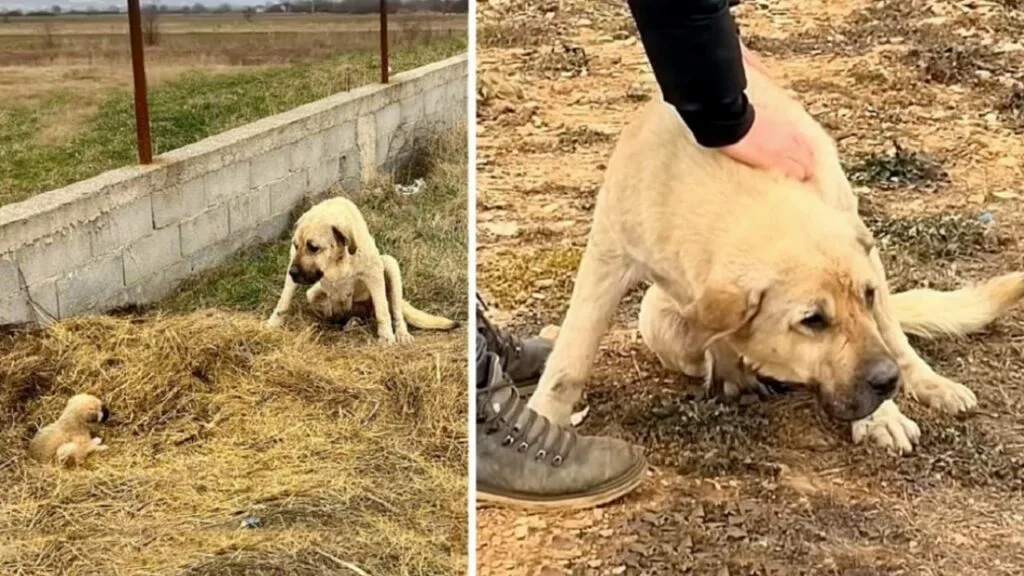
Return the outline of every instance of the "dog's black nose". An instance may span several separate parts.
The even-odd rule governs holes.
[[[899,383],[900,373],[898,365],[890,359],[876,360],[869,366],[866,375],[866,381],[873,391],[880,397],[889,397],[895,392]]]
[[[102,406],[100,418],[99,423],[103,423],[109,420],[110,415],[110,411],[106,406]]]
[[[301,276],[301,272],[298,266],[294,265],[289,268],[289,275],[292,279],[294,281],[298,282]]]

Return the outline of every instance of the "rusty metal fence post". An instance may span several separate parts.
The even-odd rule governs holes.
[[[141,164],[150,164],[152,160],[152,151],[148,105],[143,48],[140,0],[127,0],[131,54],[134,84],[134,95],[139,159]]]
[[[385,84],[389,82],[388,31],[387,24],[387,0],[380,0],[380,27],[381,49],[381,82]]]

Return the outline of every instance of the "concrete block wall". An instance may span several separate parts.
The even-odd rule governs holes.
[[[468,61],[463,55],[394,76],[389,85],[372,85],[336,95],[235,129],[157,157],[152,165],[122,168],[0,208],[0,325],[43,323],[85,313],[100,312],[128,305],[149,303],[167,296],[184,278],[220,263],[246,245],[278,238],[291,223],[291,210],[307,196],[321,193],[340,182],[343,190],[355,191],[382,172],[388,172],[413,152],[413,142],[466,121]]]

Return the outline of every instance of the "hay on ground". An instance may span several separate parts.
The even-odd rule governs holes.
[[[79,318],[37,332],[0,339],[0,548],[0,574],[39,575],[84,574],[311,575],[352,573],[351,564],[371,575],[465,573],[466,538],[466,343],[464,335],[418,333],[411,348],[381,348],[371,336],[338,338],[315,332],[268,331],[260,318],[240,313],[204,311],[185,314]],[[93,456],[82,470],[61,471],[28,461],[25,446],[35,428],[56,418],[68,396],[86,391],[103,398],[113,411],[111,421],[97,430],[111,450]]]

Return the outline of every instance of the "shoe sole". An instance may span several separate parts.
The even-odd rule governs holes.
[[[533,510],[570,510],[592,508],[607,504],[624,496],[635,490],[644,481],[647,469],[646,461],[642,460],[639,464],[624,475],[618,484],[603,487],[582,495],[539,497],[535,495],[511,493],[498,490],[490,491],[486,488],[477,487],[477,502],[479,507],[502,506]]]

